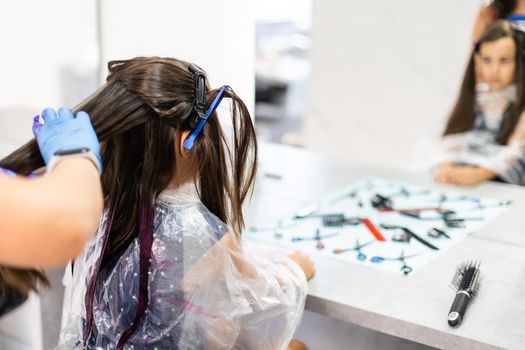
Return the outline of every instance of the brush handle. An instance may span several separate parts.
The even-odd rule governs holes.
[[[458,291],[455,298],[448,315],[448,324],[453,327],[459,326],[463,318],[469,302],[470,300],[470,296],[467,292],[463,291]]]

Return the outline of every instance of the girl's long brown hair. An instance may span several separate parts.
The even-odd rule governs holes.
[[[110,261],[119,257],[133,240],[138,237],[140,246],[139,303],[134,323],[135,327],[147,305],[149,256],[151,251],[154,207],[157,197],[173,178],[176,168],[175,148],[177,134],[188,129],[188,120],[194,116],[194,79],[188,68],[188,63],[174,59],[154,57],[148,58],[140,57],[134,59],[110,62],[107,83],[75,109],[88,112],[101,143],[103,166],[102,182],[107,220],[105,236],[106,240],[96,271],[104,269]],[[227,136],[222,131],[216,112],[210,116],[192,150],[199,164],[196,184],[200,198],[204,205],[221,220],[232,225],[239,239],[244,224],[242,204],[249,193],[255,176],[257,148],[254,128],[248,110],[240,98],[231,91],[226,91],[224,97],[231,100],[231,111],[233,126],[233,136],[229,147]],[[0,161],[0,165],[22,174],[27,174],[42,166],[43,162],[34,139]],[[35,289],[35,281],[44,277],[38,271],[23,271],[0,267],[0,276],[19,276],[16,285]],[[92,320],[92,302],[97,271],[89,284],[86,299],[86,337],[90,331]],[[120,348],[134,331],[134,326],[130,325],[119,341]],[[206,105],[210,104],[219,91],[206,88]]]
[[[490,5],[494,11],[497,19],[504,19],[513,12],[516,5],[516,0],[493,0],[491,4]]]
[[[472,129],[475,120],[476,88],[475,55],[479,54],[479,48],[485,43],[508,37],[512,38],[516,46],[514,85],[515,83],[517,92],[516,101],[510,105],[510,114],[501,127],[498,141],[502,144],[506,144],[508,140],[515,128],[521,113],[525,110],[525,91],[524,87],[525,79],[524,58],[522,53],[524,43],[523,40],[523,34],[517,30],[513,29],[509,23],[503,20],[497,20],[489,25],[481,37],[470,57],[463,80],[457,101],[450,115],[445,129],[443,135],[447,135],[465,132]]]

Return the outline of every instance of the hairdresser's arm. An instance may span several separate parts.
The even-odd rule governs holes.
[[[45,176],[30,180],[20,177],[0,176],[0,263],[17,266],[52,266],[61,264],[78,255],[96,228],[101,214],[103,202],[98,170],[89,159],[78,157],[60,161],[52,172]]]
[[[489,4],[481,9],[476,18],[473,29],[472,34],[472,44],[476,43],[480,38],[487,26],[492,20],[493,16],[493,11]]]

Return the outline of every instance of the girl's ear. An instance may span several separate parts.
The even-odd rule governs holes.
[[[188,156],[189,156],[190,152],[186,149],[183,146],[184,141],[185,141],[189,134],[190,134],[191,130],[186,130],[181,133],[181,134],[179,142],[179,151],[181,155],[185,157]]]

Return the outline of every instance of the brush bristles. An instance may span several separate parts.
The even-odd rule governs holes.
[[[462,290],[467,292],[473,297],[479,290],[481,280],[480,271],[480,261],[467,261],[457,266],[456,272],[452,281],[451,286],[457,291]]]

